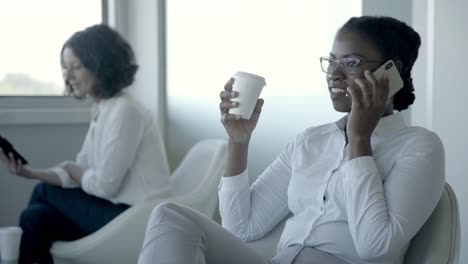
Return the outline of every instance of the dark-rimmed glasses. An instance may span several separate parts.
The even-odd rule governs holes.
[[[320,62],[322,71],[326,73],[331,73],[340,65],[341,65],[342,69],[345,74],[349,74],[352,75],[361,72],[359,66],[364,62],[385,62],[382,60],[366,60],[355,58],[343,58],[339,60],[335,59],[331,59],[330,57],[320,57]]]

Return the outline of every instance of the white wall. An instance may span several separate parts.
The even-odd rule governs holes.
[[[134,51],[139,68],[135,77],[135,81],[130,88],[131,93],[145,105],[150,110],[161,125],[161,128],[164,133],[165,113],[165,89],[158,89],[165,86],[165,75],[163,71],[165,63],[164,47],[164,43],[158,43],[161,34],[163,36],[165,27],[163,14],[164,8],[164,1],[144,0],[133,1],[119,0],[109,0],[109,24],[118,30],[130,44]]]
[[[412,14],[412,5],[411,1],[403,0],[394,0],[390,1],[384,0],[362,0],[362,11],[363,15],[379,15],[390,16],[396,18],[405,22],[410,23]]]
[[[87,129],[87,124],[80,124],[68,125],[70,124],[56,125],[4,125],[0,126],[0,134],[10,140],[14,145],[30,163],[31,166],[42,168],[48,167],[64,160],[74,159],[79,150]],[[10,175],[6,169],[1,166],[0,169],[0,226],[17,225],[21,211],[27,205],[33,186],[38,182]]]
[[[466,137],[468,126],[468,120],[465,109],[468,96],[468,91],[466,83],[468,54],[468,18],[465,14],[468,10],[468,1],[463,0],[438,1],[434,0],[413,0],[414,6],[414,24],[424,33],[424,40],[427,44],[421,55],[423,63],[418,64],[418,75],[415,80],[426,86],[425,92],[421,93],[420,108],[414,107],[412,113],[412,123],[428,127],[438,133],[444,143],[446,154],[446,180],[454,189],[459,203],[461,223],[461,248],[460,263],[468,263],[468,252],[462,249],[468,249],[468,194],[466,190],[468,186],[468,162],[466,152],[468,148],[468,141]]]

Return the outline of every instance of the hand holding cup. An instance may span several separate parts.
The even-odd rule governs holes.
[[[262,90],[265,85],[265,81],[263,77],[243,72],[237,72],[226,84],[220,95],[221,101],[220,106],[221,116],[222,114],[221,120],[232,142],[237,143],[245,143],[249,141],[251,134],[257,123],[263,104],[263,99],[258,99]]]

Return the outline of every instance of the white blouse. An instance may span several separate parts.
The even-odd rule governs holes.
[[[444,149],[439,137],[434,133],[420,127],[407,127],[400,113],[395,113],[380,120],[371,138],[373,156],[361,157],[349,160],[348,147],[345,141],[345,133],[346,117],[337,122],[307,129],[296,138],[258,178],[249,189],[249,177],[246,171],[239,175],[231,177],[223,177],[219,187],[220,208],[223,226],[243,240],[254,240],[263,236],[285,217],[291,213],[279,242],[278,250],[297,244],[316,248],[332,254],[351,263],[403,263],[405,253],[410,241],[428,218],[440,199],[445,183]]]
[[[131,205],[154,196],[164,196],[169,194],[169,168],[161,134],[158,126],[151,114],[126,92],[118,96],[100,101],[96,117],[92,120],[81,150],[77,155],[76,162],[84,171],[81,187],[86,193],[118,203],[123,203]],[[62,169],[57,167],[53,169],[58,175],[64,188],[74,188],[80,186]]]

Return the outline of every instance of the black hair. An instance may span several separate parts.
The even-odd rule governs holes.
[[[123,38],[120,34],[108,26],[103,24],[98,24],[77,32],[72,35],[63,45],[60,55],[63,61],[63,52],[66,47],[71,48],[73,52],[81,62],[83,66],[95,75],[97,81],[91,92],[95,97],[104,99],[113,97],[133,83],[135,74],[139,66],[135,62],[135,56],[131,47]],[[66,82],[66,89],[68,93],[73,94],[72,87]]]
[[[414,89],[411,76],[411,70],[418,56],[418,52],[421,44],[421,39],[418,33],[412,28],[405,23],[394,18],[382,16],[363,16],[359,17],[352,17],[339,29],[338,33],[349,32],[356,32],[373,43],[383,54],[386,60],[391,59],[395,61],[401,61],[402,65],[400,72],[405,85],[394,95],[393,99],[394,109],[400,111],[408,108],[415,100]]]

